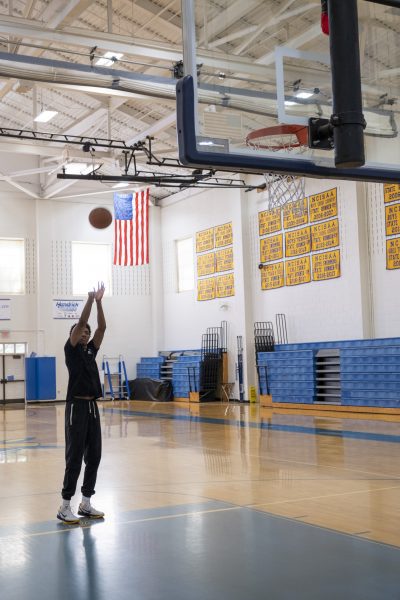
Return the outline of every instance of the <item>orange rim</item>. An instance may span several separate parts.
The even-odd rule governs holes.
[[[246,145],[264,149],[275,150],[280,150],[288,147],[295,148],[308,145],[308,127],[301,125],[282,124],[274,126],[259,129],[249,133],[246,137]],[[265,137],[272,137],[280,135],[290,135],[290,134],[296,137],[297,141],[287,146],[283,144],[266,145],[262,144],[255,144],[254,141]]]

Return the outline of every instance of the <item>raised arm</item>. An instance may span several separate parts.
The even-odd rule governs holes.
[[[103,281],[100,286],[100,283],[97,291],[95,294],[95,299],[97,307],[97,328],[94,334],[93,339],[94,346],[99,349],[103,339],[106,328],[106,323],[103,310],[102,304],[102,300],[105,290]]]
[[[86,303],[84,307],[78,322],[71,332],[70,337],[70,341],[71,345],[75,347],[79,342],[86,327],[90,316],[91,310],[95,297],[95,291],[91,292],[88,292],[88,298]]]

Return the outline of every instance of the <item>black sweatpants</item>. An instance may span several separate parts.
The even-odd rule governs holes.
[[[65,453],[66,465],[62,493],[62,498],[69,501],[75,493],[78,480],[82,465],[82,459],[85,463],[84,479],[81,491],[84,496],[91,497],[95,492],[95,486],[99,464],[101,459],[102,442],[101,435],[100,417],[97,404],[95,400],[74,399],[66,402],[65,413]]]

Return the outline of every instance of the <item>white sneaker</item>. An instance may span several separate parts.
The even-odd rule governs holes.
[[[87,518],[99,519],[103,518],[105,513],[101,511],[97,510],[90,504],[85,504],[81,502],[78,509],[78,514],[82,516],[89,517]]]
[[[70,506],[65,507],[61,505],[57,514],[57,518],[67,524],[70,524],[79,523],[79,517],[73,514],[72,510]]]

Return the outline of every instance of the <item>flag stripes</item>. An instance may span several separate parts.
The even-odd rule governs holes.
[[[149,263],[149,245],[148,241],[149,223],[149,188],[136,193],[134,200],[131,194],[114,194],[115,227],[114,257],[113,264],[120,266],[137,266]]]

